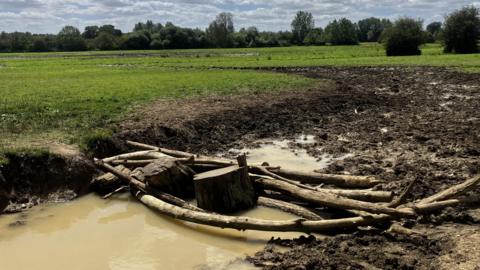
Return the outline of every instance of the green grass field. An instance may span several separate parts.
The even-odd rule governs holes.
[[[480,54],[470,55],[444,55],[439,45],[430,44],[424,47],[422,56],[388,58],[380,44],[363,44],[359,46],[341,46],[238,49],[107,52],[57,53],[0,54],[0,148],[13,147],[20,141],[28,146],[28,142],[43,138],[50,140],[71,143],[78,143],[82,137],[107,128],[135,105],[151,101],[157,98],[182,97],[196,95],[212,95],[235,94],[264,91],[273,91],[281,89],[296,90],[311,87],[316,81],[297,76],[256,71],[227,69],[231,67],[326,66],[424,65],[457,68],[470,72],[480,72]]]

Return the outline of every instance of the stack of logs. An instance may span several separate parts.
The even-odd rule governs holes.
[[[418,216],[461,204],[479,203],[480,197],[468,193],[478,186],[480,180],[478,176],[419,201],[407,203],[405,200],[414,185],[413,182],[395,198],[391,192],[370,190],[376,185],[383,182],[375,177],[296,172],[265,164],[248,164],[244,155],[238,157],[236,161],[195,155],[189,153],[128,141],[128,145],[141,151],[129,153],[103,159],[95,159],[96,165],[106,173],[94,179],[94,186],[108,198],[114,194],[128,190],[145,205],[167,216],[182,220],[204,225],[242,230],[317,232],[335,231],[347,229],[353,229],[363,226],[375,226],[384,225],[396,220],[414,218]],[[274,208],[297,215],[299,219],[278,221],[228,215],[241,210],[250,209],[258,205]],[[197,206],[184,200],[196,198]]]

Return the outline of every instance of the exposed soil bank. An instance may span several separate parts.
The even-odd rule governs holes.
[[[18,212],[36,205],[43,202],[62,202],[69,201],[88,192],[92,176],[97,172],[91,161],[89,161],[81,152],[62,149],[54,152],[24,153],[7,154],[8,163],[0,167],[5,181],[4,186],[4,197],[9,197],[10,202],[4,211],[8,213]]]

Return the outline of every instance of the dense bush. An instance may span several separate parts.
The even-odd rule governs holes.
[[[385,30],[383,40],[387,55],[390,56],[417,55],[421,55],[420,45],[425,43],[422,21],[416,20],[409,18],[402,18],[394,22],[393,26]]]
[[[479,51],[478,43],[480,36],[480,24],[479,9],[472,6],[470,6],[454,12],[447,17],[445,23],[443,31],[444,46],[444,51],[448,53],[474,53]]]

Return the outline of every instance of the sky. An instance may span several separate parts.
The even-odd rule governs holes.
[[[346,17],[354,21],[371,16],[394,19],[403,16],[423,19],[427,23],[434,21],[442,21],[446,14],[465,5],[472,5],[480,7],[480,0],[470,1],[458,0],[308,0],[184,0],[0,0],[0,31],[28,31],[34,33],[57,33],[64,25],[72,25],[82,29],[88,25],[95,25],[112,24],[125,32],[130,32],[136,22],[149,20],[162,23],[169,21],[179,26],[205,29],[219,12],[230,12],[234,14],[234,23],[237,30],[243,27],[256,26],[261,30],[276,31],[290,29],[290,23],[297,11],[302,10],[308,11],[313,14],[317,26],[324,27],[330,20]]]

